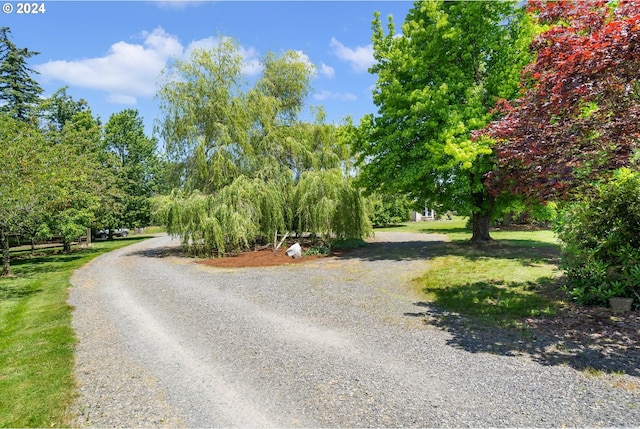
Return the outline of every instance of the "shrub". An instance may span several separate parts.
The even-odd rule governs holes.
[[[373,207],[371,219],[372,224],[377,227],[384,227],[408,221],[412,218],[410,215],[412,203],[406,196],[400,195],[374,194],[369,197]]]
[[[499,208],[494,219],[494,224],[508,227],[513,224],[528,225],[535,225],[546,228],[557,220],[557,204],[551,201],[542,203],[536,201],[526,202],[522,200],[512,200],[504,207]]]
[[[331,253],[331,249],[329,247],[322,245],[318,246],[314,246],[304,250],[303,255],[306,256],[326,255]]]
[[[579,304],[605,305],[611,296],[635,297],[639,299],[640,285],[640,173],[626,169],[619,169],[610,181],[595,186],[592,194],[583,196],[580,200],[567,205],[561,213],[556,231],[562,243],[563,252],[561,266],[567,276],[566,289]]]

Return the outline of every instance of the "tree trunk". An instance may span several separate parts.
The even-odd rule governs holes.
[[[475,244],[482,244],[490,242],[493,240],[490,235],[490,230],[491,216],[478,213],[474,213],[472,216],[472,235],[471,242]]]
[[[482,245],[494,242],[490,235],[490,229],[492,217],[495,207],[495,200],[493,196],[487,192],[487,188],[484,184],[485,175],[477,172],[471,176],[471,182],[473,187],[481,185],[475,192],[472,192],[472,200],[476,209],[472,213],[472,234],[471,243],[475,245]],[[480,70],[481,59],[474,59],[474,79],[478,84],[482,83],[484,79]],[[491,155],[480,155],[477,161],[477,165],[480,166],[488,161],[491,162]]]
[[[2,247],[2,276],[7,276],[11,275],[10,264],[9,242],[8,238],[8,234],[4,227],[0,227],[0,239]]]
[[[71,249],[71,243],[68,239],[64,238],[63,241],[63,253],[70,253]]]
[[[503,223],[501,224],[505,227],[510,227],[512,223],[513,213],[512,211],[509,211],[504,214]]]
[[[493,241],[490,235],[490,227],[495,201],[493,197],[487,193],[486,188],[482,187],[472,194],[472,200],[474,205],[474,209],[472,212],[472,235],[471,242],[474,244],[486,244]],[[474,178],[478,181],[482,180],[479,178]]]

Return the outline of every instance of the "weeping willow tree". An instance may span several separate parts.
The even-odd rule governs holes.
[[[339,239],[360,238],[368,236],[372,231],[371,225],[366,214],[366,202],[359,190],[353,186],[352,179],[344,177],[339,169],[311,171],[304,172],[296,188],[295,203],[297,210],[298,230],[305,231],[329,240],[334,238]]]
[[[324,123],[324,113],[318,109],[315,122],[304,122],[299,119],[314,71],[313,66],[299,53],[290,51],[278,56],[270,52],[263,58],[261,75],[251,87],[242,73],[243,63],[237,44],[231,39],[224,38],[211,50],[195,50],[188,60],[175,62],[164,71],[158,96],[163,117],[158,124],[170,160],[180,168],[181,183],[171,195],[156,199],[156,220],[166,225],[170,234],[180,237],[185,251],[195,255],[222,255],[243,250],[257,243],[276,243],[278,236],[286,236],[290,231],[309,232],[327,238],[364,238],[371,231],[360,192],[346,174],[349,157],[348,141],[337,126]]]
[[[215,254],[221,256],[246,249],[252,244],[276,236],[278,231],[286,229],[284,212],[285,200],[280,190],[275,182],[268,183],[257,178],[253,179],[241,176],[217,193],[207,194],[196,191],[188,193],[174,191],[171,195],[157,198],[155,202],[156,216],[167,228],[169,234],[181,237],[184,251],[195,256]]]

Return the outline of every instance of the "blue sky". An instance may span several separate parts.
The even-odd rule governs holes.
[[[371,39],[371,22],[375,11],[379,11],[385,23],[387,15],[393,15],[398,29],[412,5],[410,1],[210,1],[206,2],[174,1],[44,1],[46,12],[39,14],[17,14],[17,1],[3,1],[13,5],[13,13],[0,13],[0,26],[10,27],[15,45],[41,53],[30,59],[29,65],[40,73],[36,78],[48,95],[64,86],[69,86],[68,93],[75,98],[87,100],[93,112],[106,122],[110,115],[127,108],[137,109],[144,118],[147,133],[151,134],[153,121],[159,114],[155,97],[158,74],[171,58],[185,58],[191,48],[198,47],[211,47],[220,36],[231,37],[240,44],[245,60],[245,70],[248,79],[260,71],[259,60],[269,51],[281,53],[287,50],[298,51],[316,66],[317,73],[312,82],[313,92],[307,100],[308,104],[325,106],[328,121],[336,123],[349,114],[357,121],[362,115],[376,111],[370,94],[376,78],[366,71],[373,62]]]

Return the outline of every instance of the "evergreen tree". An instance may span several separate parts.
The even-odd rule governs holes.
[[[25,121],[28,119],[34,107],[39,104],[39,96],[43,91],[36,81],[30,75],[37,72],[27,66],[27,59],[39,54],[39,52],[31,51],[26,48],[18,48],[9,38],[11,32],[8,27],[1,27],[0,32],[0,112],[10,113],[14,118]]]

